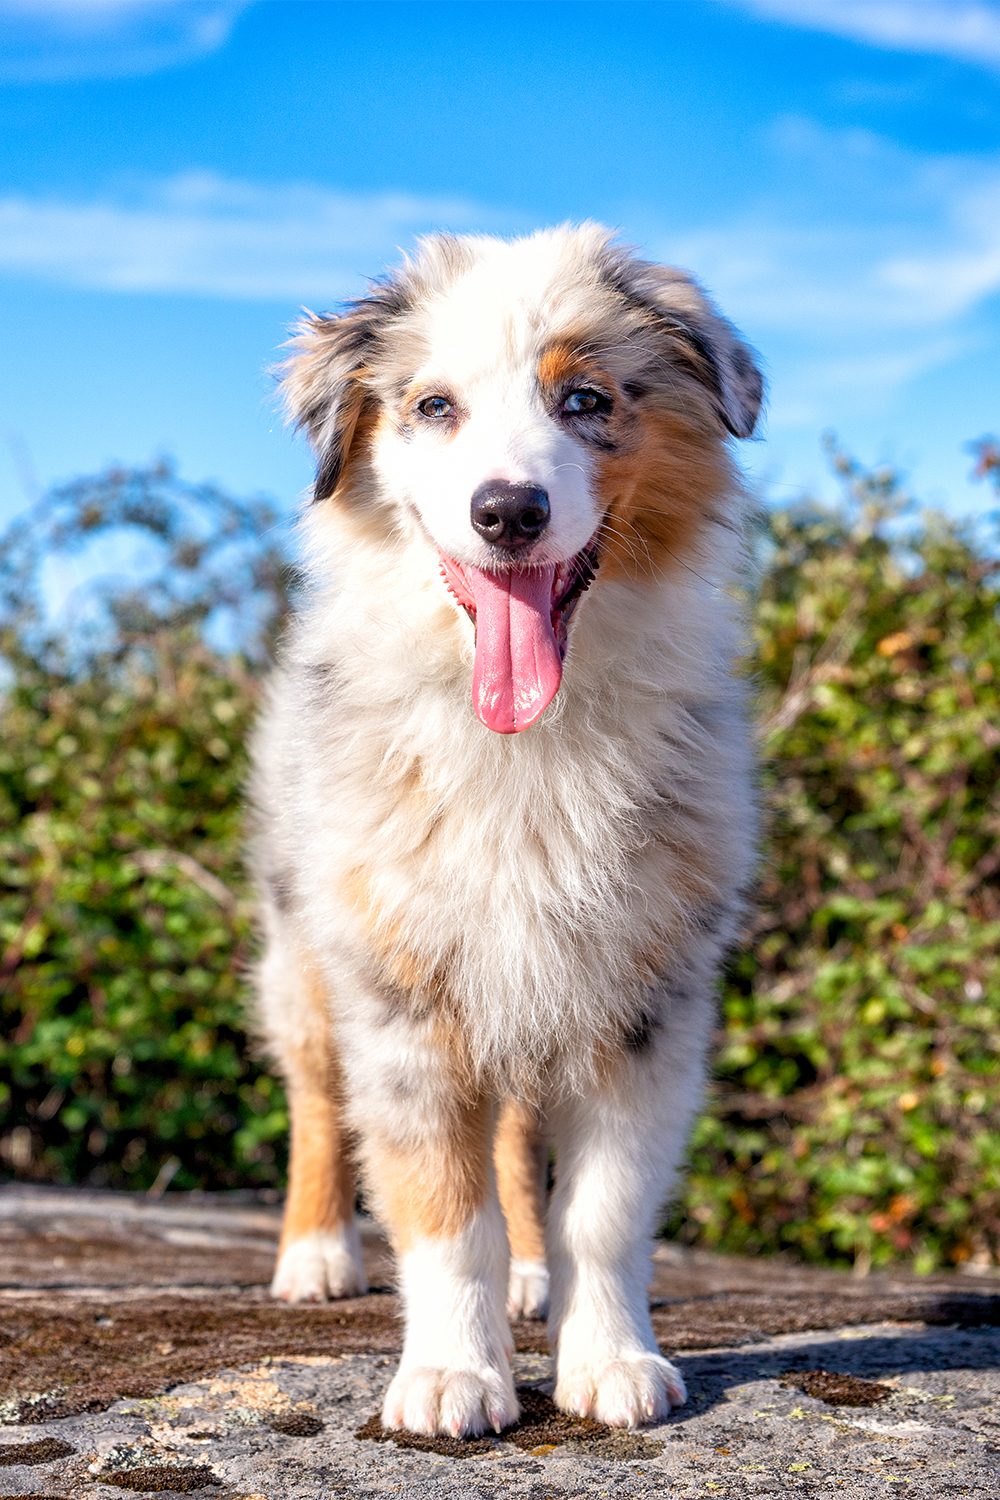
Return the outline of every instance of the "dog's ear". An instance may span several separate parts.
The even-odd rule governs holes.
[[[645,310],[653,322],[685,351],[692,371],[710,393],[718,416],[729,433],[744,439],[753,434],[764,398],[764,383],[754,353],[694,279],[684,272],[616,252],[613,277],[618,290]]]
[[[285,407],[291,421],[307,433],[317,457],[317,472],[313,490],[314,501],[333,495],[343,475],[362,413],[376,403],[369,381],[372,359],[386,322],[398,310],[395,297],[389,295],[389,289],[377,287],[370,296],[351,303],[341,315],[317,315],[307,312],[295,329],[289,345],[294,351],[279,369]]]

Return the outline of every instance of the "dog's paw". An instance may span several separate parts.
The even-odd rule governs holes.
[[[547,1315],[549,1298],[549,1275],[544,1261],[514,1259],[511,1262],[508,1288],[507,1313],[510,1318],[544,1319]]]
[[[361,1254],[360,1239],[355,1225],[340,1230],[315,1232],[290,1242],[279,1255],[270,1289],[272,1297],[289,1302],[320,1302],[330,1299],[361,1295],[368,1290]]]
[[[592,1418],[611,1426],[634,1427],[664,1420],[673,1407],[682,1405],[687,1399],[686,1387],[680,1373],[672,1363],[656,1353],[634,1355],[592,1365],[582,1364],[559,1373],[554,1398],[560,1408],[576,1415]]]
[[[410,1366],[399,1370],[391,1382],[383,1404],[382,1425],[391,1430],[405,1429],[411,1432],[428,1436],[474,1437],[491,1430],[497,1433],[517,1420],[519,1409],[510,1372],[496,1369],[466,1370]]]

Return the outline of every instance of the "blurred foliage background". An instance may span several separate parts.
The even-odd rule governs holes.
[[[744,1252],[788,1251],[811,1261],[867,1267],[904,1259],[922,1268],[1000,1260],[1000,959],[1000,559],[998,515],[973,525],[915,509],[894,472],[864,470],[830,445],[843,496],[833,509],[803,501],[760,518],[750,671],[757,685],[769,830],[761,868],[758,918],[724,980],[714,1088],[690,1150],[690,1170],[668,1231],[691,1243]],[[246,738],[265,665],[295,585],[276,517],[263,502],[240,502],[160,467],[83,479],[43,497],[0,543],[0,1170],[22,1178],[143,1189],[281,1186],[284,1168],[285,1100],[244,1031],[246,969],[253,952],[252,910],[241,862],[241,804]],[[76,556],[90,581],[52,618],[62,567]],[[976,446],[979,472],[1000,493],[1000,451],[986,440]]]

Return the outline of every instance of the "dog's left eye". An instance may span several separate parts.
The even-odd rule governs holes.
[[[420,414],[431,419],[439,419],[452,415],[454,410],[452,403],[442,396],[436,395],[425,398],[418,403],[417,409]]]
[[[611,400],[603,393],[593,389],[581,388],[572,391],[564,398],[561,409],[564,414],[571,415],[602,413],[611,410]]]

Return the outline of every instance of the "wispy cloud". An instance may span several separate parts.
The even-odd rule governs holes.
[[[890,255],[878,267],[878,283],[891,297],[918,311],[925,320],[949,320],[961,317],[1000,291],[1000,164],[996,165],[979,183],[963,184],[952,201],[950,217],[955,231],[949,243],[926,246],[916,245],[906,252]]]
[[[770,131],[775,171],[772,189],[725,222],[657,239],[655,251],[694,268],[735,316],[753,331],[764,348],[781,350],[773,411],[781,425],[820,423],[833,410],[870,401],[883,408],[919,376],[958,359],[981,343],[980,314],[1000,293],[1000,158],[921,155],[867,131],[826,129],[808,120],[786,119]]]
[[[142,292],[330,303],[358,290],[363,277],[394,256],[395,247],[434,227],[467,230],[509,227],[496,212],[476,203],[395,193],[350,194],[306,184],[262,185],[195,171],[121,192],[73,202],[46,197],[0,196],[0,272],[119,292]]]
[[[869,131],[827,129],[809,120],[788,117],[770,128],[770,185],[738,209],[701,226],[680,224],[668,235],[659,216],[634,225],[653,255],[692,268],[773,359],[775,424],[823,424],[833,409],[897,400],[908,383],[979,346],[981,312],[1000,292],[1000,159],[921,155]],[[528,226],[521,217],[480,202],[392,193],[346,193],[315,184],[262,184],[196,170],[163,180],[130,184],[79,200],[11,194],[0,197],[0,273],[115,292],[253,299],[327,307],[358,291],[366,276],[397,259],[397,247],[434,228],[508,233]]]
[[[226,43],[239,16],[255,0],[0,0],[0,20],[5,40],[0,59],[0,80],[15,82],[57,82],[81,79],[141,76],[197,60],[215,52]]]
[[[895,106],[915,103],[926,95],[926,79],[911,78],[905,81],[891,81],[883,78],[855,77],[842,79],[829,87],[829,97],[839,103],[854,105]]]
[[[755,15],[856,40],[887,50],[915,52],[955,58],[1000,69],[1000,6],[981,0],[723,0]]]
[[[866,131],[825,129],[807,120],[786,120],[773,130],[774,147],[785,159],[785,171],[770,194],[724,224],[678,238],[673,247],[731,298],[738,298],[748,316],[790,328],[808,324],[827,333],[839,327],[877,329],[933,328],[967,313],[1000,288],[1000,158],[920,155]]]

